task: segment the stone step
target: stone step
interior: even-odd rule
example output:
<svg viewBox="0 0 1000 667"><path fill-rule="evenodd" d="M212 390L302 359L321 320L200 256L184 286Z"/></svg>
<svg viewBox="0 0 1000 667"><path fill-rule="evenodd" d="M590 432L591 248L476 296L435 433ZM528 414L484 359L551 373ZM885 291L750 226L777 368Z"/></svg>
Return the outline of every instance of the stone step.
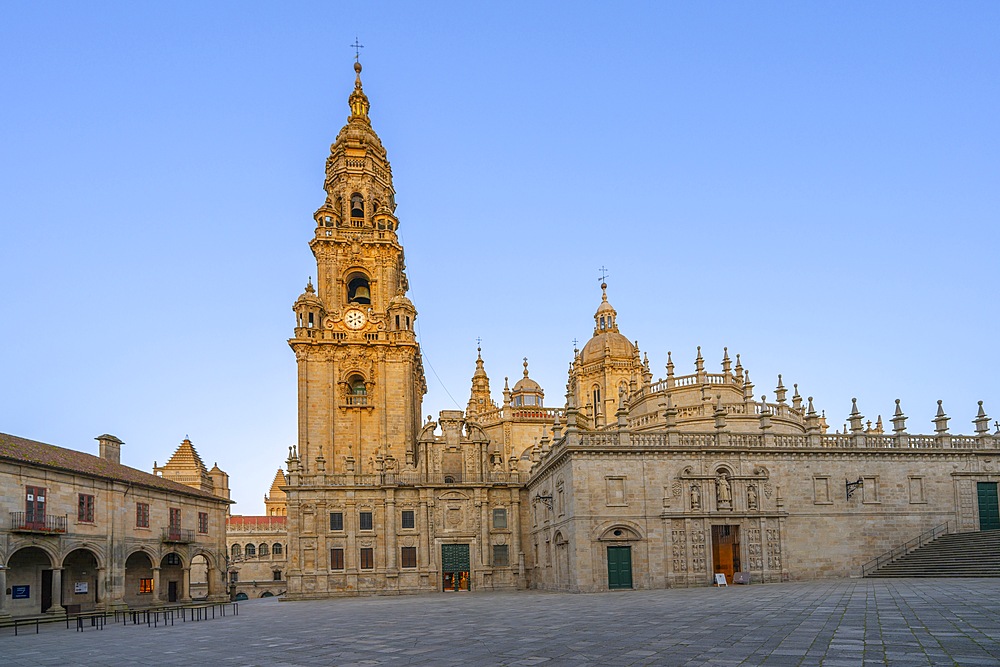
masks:
<svg viewBox="0 0 1000 667"><path fill-rule="evenodd" d="M1000 531L985 531L944 535L898 559L883 566L868 577L1000 577Z"/></svg>

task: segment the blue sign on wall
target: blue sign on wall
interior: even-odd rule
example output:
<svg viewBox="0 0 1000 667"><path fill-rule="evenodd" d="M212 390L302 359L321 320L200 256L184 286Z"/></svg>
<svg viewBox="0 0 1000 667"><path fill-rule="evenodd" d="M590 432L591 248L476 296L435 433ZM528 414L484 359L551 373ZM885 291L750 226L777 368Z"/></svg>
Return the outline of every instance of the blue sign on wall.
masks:
<svg viewBox="0 0 1000 667"><path fill-rule="evenodd" d="M30 598L30 586L26 585L16 585L12 587L12 599L26 599Z"/></svg>

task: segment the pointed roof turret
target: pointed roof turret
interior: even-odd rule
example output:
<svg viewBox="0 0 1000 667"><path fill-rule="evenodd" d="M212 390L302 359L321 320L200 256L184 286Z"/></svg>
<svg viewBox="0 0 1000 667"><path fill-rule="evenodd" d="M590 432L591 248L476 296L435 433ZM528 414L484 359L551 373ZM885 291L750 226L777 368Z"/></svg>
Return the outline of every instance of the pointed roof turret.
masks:
<svg viewBox="0 0 1000 667"><path fill-rule="evenodd" d="M595 314L595 327L594 336L607 331L618 332L616 321L616 311L608 301L606 292L607 288L606 282L602 282L601 286L602 292L602 301Z"/></svg>
<svg viewBox="0 0 1000 667"><path fill-rule="evenodd" d="M214 484L204 463L198 454L189 438L185 437L167 463L160 467L154 467L154 473L158 474L167 479L210 493L215 493Z"/></svg>
<svg viewBox="0 0 1000 667"><path fill-rule="evenodd" d="M491 409L495 407L492 400L488 376L485 370L481 352L481 345L477 345L477 354L476 367L472 379L472 384L469 401L466 410L466 415L471 417Z"/></svg>
<svg viewBox="0 0 1000 667"><path fill-rule="evenodd" d="M354 65L356 76L355 86L349 98L349 104L351 111L350 121L358 120L367 124L371 124L368 115L370 107L369 101L363 90L360 76L362 69L360 62L356 62Z"/></svg>

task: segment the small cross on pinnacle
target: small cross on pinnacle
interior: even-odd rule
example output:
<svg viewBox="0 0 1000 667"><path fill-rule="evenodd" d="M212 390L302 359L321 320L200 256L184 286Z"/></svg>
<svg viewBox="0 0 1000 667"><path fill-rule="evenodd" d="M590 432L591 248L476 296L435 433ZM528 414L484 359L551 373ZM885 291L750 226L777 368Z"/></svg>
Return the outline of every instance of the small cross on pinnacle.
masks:
<svg viewBox="0 0 1000 667"><path fill-rule="evenodd" d="M365 47L360 44L357 36L356 35L355 43L350 45L349 46L355 49L356 53L356 62L359 62L360 50Z"/></svg>
<svg viewBox="0 0 1000 667"><path fill-rule="evenodd" d="M481 337L477 337L476 339L477 343L477 347L480 346L481 346Z"/></svg>
<svg viewBox="0 0 1000 667"><path fill-rule="evenodd" d="M576 350L578 346L578 341L575 337L573 340L574 350Z"/></svg>
<svg viewBox="0 0 1000 667"><path fill-rule="evenodd" d="M606 282L606 277L609 275L606 268L602 265L600 269L601 275L601 281L602 283Z"/></svg>

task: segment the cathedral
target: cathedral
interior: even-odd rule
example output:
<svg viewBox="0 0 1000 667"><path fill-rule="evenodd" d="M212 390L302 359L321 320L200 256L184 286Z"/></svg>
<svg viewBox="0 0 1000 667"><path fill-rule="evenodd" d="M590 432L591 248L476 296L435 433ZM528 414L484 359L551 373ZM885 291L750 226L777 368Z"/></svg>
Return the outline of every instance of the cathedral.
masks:
<svg viewBox="0 0 1000 667"><path fill-rule="evenodd" d="M344 595L539 588L580 592L707 585L724 579L763 582L858 575L867 560L942 524L951 532L999 528L1000 433L992 433L981 402L972 435L953 435L940 403L933 435L910 434L899 402L888 434L880 419L873 426L853 404L847 430L831 434L823 413L779 376L771 398L758 394L739 357L723 350L710 365L699 347L686 373L669 356L664 378L655 380L647 358L623 332L606 283L596 297L593 337L574 353L558 407L546 407L544 389L529 376L528 359L514 387L505 382L500 403L494 400L481 350L476 358L467 408L424 418L420 408L426 385L414 324L418 313L410 298L389 160L370 118L358 62L348 121L332 144L325 170L325 199L314 215L312 248L317 271L294 304L294 332L288 342L297 362L298 438L269 495L268 515L284 524L282 564L288 600Z"/></svg>

